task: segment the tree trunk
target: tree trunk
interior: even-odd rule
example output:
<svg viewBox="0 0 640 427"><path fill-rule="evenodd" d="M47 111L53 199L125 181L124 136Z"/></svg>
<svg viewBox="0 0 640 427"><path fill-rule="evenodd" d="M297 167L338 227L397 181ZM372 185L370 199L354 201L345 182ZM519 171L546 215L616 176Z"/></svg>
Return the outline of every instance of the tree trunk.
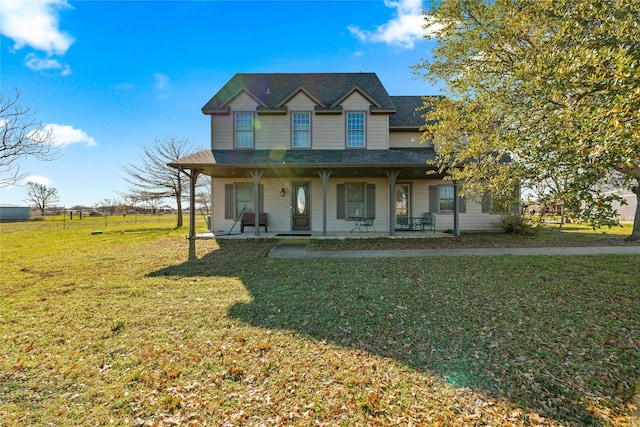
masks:
<svg viewBox="0 0 640 427"><path fill-rule="evenodd" d="M183 213L181 199L181 194L178 192L176 192L177 212L177 223L176 227L179 228L183 226Z"/></svg>
<svg viewBox="0 0 640 427"><path fill-rule="evenodd" d="M636 196L636 209L635 211L633 227L631 235L626 240L633 241L640 241L640 180L638 180L638 184L632 188L632 190Z"/></svg>

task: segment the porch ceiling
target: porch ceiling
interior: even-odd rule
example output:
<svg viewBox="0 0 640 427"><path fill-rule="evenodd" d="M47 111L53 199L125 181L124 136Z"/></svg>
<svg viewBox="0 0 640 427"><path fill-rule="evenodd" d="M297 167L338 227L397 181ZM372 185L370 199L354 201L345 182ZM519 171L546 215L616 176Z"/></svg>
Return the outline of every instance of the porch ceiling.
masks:
<svg viewBox="0 0 640 427"><path fill-rule="evenodd" d="M332 172L332 177L386 177L385 171L394 170L399 172L398 179L436 178L440 175L426 174L430 170L435 170L434 166L427 166L426 161L435 159L435 151L429 147L403 148L383 150L352 149L348 150L204 150L170 163L172 167L187 169L198 169L214 178L233 177L247 177L251 171L258 169L264 171L263 177L317 177L317 171L328 170Z"/></svg>

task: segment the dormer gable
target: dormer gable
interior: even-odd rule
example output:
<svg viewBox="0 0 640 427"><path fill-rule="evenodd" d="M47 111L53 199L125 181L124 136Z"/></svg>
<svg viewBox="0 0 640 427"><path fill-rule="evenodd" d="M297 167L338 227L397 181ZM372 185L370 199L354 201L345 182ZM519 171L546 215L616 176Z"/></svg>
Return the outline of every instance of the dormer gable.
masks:
<svg viewBox="0 0 640 427"><path fill-rule="evenodd" d="M236 92L225 98L225 102L212 105L208 105L213 103L211 102L204 106L202 110L204 114L215 115L229 115L231 110L231 104L243 94L245 94L254 101L258 105L257 110L264 108L264 105L258 96L257 96L250 91L244 88L238 88Z"/></svg>
<svg viewBox="0 0 640 427"><path fill-rule="evenodd" d="M371 104L377 107L381 107L381 105L372 97L365 91L361 87L355 86L345 93L337 100L330 107L336 107L342 105L345 100L351 97L354 93L358 93L366 99Z"/></svg>
<svg viewBox="0 0 640 427"><path fill-rule="evenodd" d="M313 95L313 94L303 87L299 87L290 94L290 95L283 99L278 105L279 108L284 106L299 94L303 94L313 102L319 107L327 107L320 99Z"/></svg>

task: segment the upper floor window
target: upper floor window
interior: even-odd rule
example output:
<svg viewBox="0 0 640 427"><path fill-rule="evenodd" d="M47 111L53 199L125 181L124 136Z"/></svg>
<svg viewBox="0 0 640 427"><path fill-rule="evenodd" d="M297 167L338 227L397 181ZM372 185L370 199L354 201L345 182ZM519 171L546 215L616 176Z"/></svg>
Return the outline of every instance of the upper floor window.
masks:
<svg viewBox="0 0 640 427"><path fill-rule="evenodd" d="M347 115L347 147L365 147L365 113L361 112L348 112Z"/></svg>
<svg viewBox="0 0 640 427"><path fill-rule="evenodd" d="M254 136L253 129L253 113L239 113L235 113L235 146L239 148L252 148L254 144L253 140Z"/></svg>
<svg viewBox="0 0 640 427"><path fill-rule="evenodd" d="M311 113L292 113L292 147L297 148L306 148L311 146Z"/></svg>

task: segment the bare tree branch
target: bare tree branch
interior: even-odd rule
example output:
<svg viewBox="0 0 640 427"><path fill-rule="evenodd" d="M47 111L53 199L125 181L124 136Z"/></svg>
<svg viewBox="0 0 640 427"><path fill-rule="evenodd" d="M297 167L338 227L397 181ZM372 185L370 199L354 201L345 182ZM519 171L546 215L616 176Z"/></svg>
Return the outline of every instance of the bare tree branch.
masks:
<svg viewBox="0 0 640 427"><path fill-rule="evenodd" d="M58 202L59 200L58 190L53 187L47 187L46 185L33 182L27 183L28 191L26 201L37 207L41 212L44 215L46 208L52 204Z"/></svg>
<svg viewBox="0 0 640 427"><path fill-rule="evenodd" d="M183 223L182 208L182 200L189 192L188 179L177 169L169 167L168 163L179 159L195 151L188 139L172 137L161 140L156 139L152 147L143 147L143 152L140 157L141 164L130 163L122 167L128 176L123 178L130 186L129 191L130 195L139 200L149 200L154 199L158 201L165 198L175 198L178 214L177 227L181 227Z"/></svg>
<svg viewBox="0 0 640 427"><path fill-rule="evenodd" d="M41 122L36 121L34 112L28 107L24 107L17 104L21 92L17 91L14 98L8 98L0 92L0 185L4 186L11 185L24 177L20 170L19 161L27 157L33 157L39 160L53 161L58 155L58 147L50 129L46 128Z"/></svg>

